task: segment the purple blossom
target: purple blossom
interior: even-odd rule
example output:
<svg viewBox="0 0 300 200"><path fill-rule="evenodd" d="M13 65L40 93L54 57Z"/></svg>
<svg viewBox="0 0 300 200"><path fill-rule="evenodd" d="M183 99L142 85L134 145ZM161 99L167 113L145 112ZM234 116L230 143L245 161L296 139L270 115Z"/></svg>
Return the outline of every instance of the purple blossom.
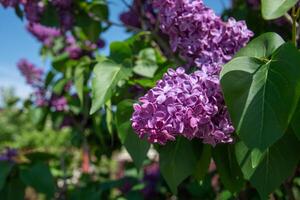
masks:
<svg viewBox="0 0 300 200"><path fill-rule="evenodd" d="M3 161L14 162L14 158L18 156L18 151L15 149L10 148L6 148L5 151L2 152L2 154L0 154L0 161Z"/></svg>
<svg viewBox="0 0 300 200"><path fill-rule="evenodd" d="M18 0L0 0L0 4L2 4L4 8L11 7L15 7L21 2Z"/></svg>
<svg viewBox="0 0 300 200"><path fill-rule="evenodd" d="M134 27L138 27L136 28L140 27L140 22L138 14L134 11L132 10L128 10L130 11L125 12L120 15L120 21L127 26Z"/></svg>
<svg viewBox="0 0 300 200"><path fill-rule="evenodd" d="M247 0L248 5L252 7L254 9L258 9L260 6L260 0Z"/></svg>
<svg viewBox="0 0 300 200"><path fill-rule="evenodd" d="M144 195L145 199L152 199L153 196L156 192L157 184L159 182L160 178L160 173L159 164L156 162L153 163L144 167L144 175L142 181L143 182L145 183L145 187L142 191L143 195Z"/></svg>
<svg viewBox="0 0 300 200"><path fill-rule="evenodd" d="M52 0L52 4L56 7L60 9L65 9L70 10L72 5L72 0Z"/></svg>
<svg viewBox="0 0 300 200"><path fill-rule="evenodd" d="M74 21L74 17L71 11L69 10L61 10L60 12L59 10L60 23L62 30L66 31L71 29L73 27Z"/></svg>
<svg viewBox="0 0 300 200"><path fill-rule="evenodd" d="M216 15L213 10L205 6L202 0L196 0L192 1L188 0L154 0L154 6L158 8L159 14L160 26L162 31L169 36L171 46L173 51L177 51L188 61L190 65L195 65L200 68L204 65L216 65L214 66L222 65L230 60L235 53L246 44L253 35L253 34L247 27L244 21L237 21L233 18L229 18L228 22L224 22L221 18Z"/></svg>
<svg viewBox="0 0 300 200"><path fill-rule="evenodd" d="M97 42L97 47L100 48L100 49L105 47L105 41L103 39L99 39Z"/></svg>
<svg viewBox="0 0 300 200"><path fill-rule="evenodd" d="M80 58L83 54L83 51L77 43L74 37L72 36L67 36L67 48L66 46L65 51L69 53L70 58L75 59L75 60Z"/></svg>
<svg viewBox="0 0 300 200"><path fill-rule="evenodd" d="M39 0L27 0L22 4L24 4L24 8L26 17L27 18L29 22L39 22L42 14L43 14L44 10L44 6L45 6L43 2Z"/></svg>
<svg viewBox="0 0 300 200"><path fill-rule="evenodd" d="M157 16L152 5L152 0L134 0L131 7L128 11L124 12L120 15L120 19L124 25L131 27L135 27L137 28L141 27L141 17L144 17L146 20L144 22L143 26L147 26L145 27L147 28L151 27L156 24L157 20Z"/></svg>
<svg viewBox="0 0 300 200"><path fill-rule="evenodd" d="M35 105L39 107L43 107L48 105L48 102L46 96L46 90L42 87L37 88L34 92L34 101Z"/></svg>
<svg viewBox="0 0 300 200"><path fill-rule="evenodd" d="M47 27L43 25L36 23L29 23L27 26L27 30L31 33L41 42L46 46L49 47L51 47L53 43L53 40L57 37L61 36L61 32L59 29L50 27Z"/></svg>
<svg viewBox="0 0 300 200"><path fill-rule="evenodd" d="M38 87L40 86L42 82L43 70L39 68L38 68L33 64L29 62L25 59L21 59L18 63L17 65L21 73L25 78L27 83L32 86L34 87Z"/></svg>
<svg viewBox="0 0 300 200"><path fill-rule="evenodd" d="M141 138L147 137L150 143L154 143L165 144L166 142L175 140L176 136L182 136L189 139L198 138L203 139L203 142L213 145L220 143L226 143L234 141L231 136L234 130L229 117L220 88L219 79L217 75L208 75L204 72L200 71L196 71L190 75L186 74L184 68L178 68L175 72L172 68L164 75L162 80L158 81L156 86L147 92L147 94L139 99L141 104L134 104L134 112L131 120L133 128Z"/></svg>
<svg viewBox="0 0 300 200"><path fill-rule="evenodd" d="M56 111L66 111L68 109L67 100L64 96L61 96L53 95L51 99L51 107Z"/></svg>

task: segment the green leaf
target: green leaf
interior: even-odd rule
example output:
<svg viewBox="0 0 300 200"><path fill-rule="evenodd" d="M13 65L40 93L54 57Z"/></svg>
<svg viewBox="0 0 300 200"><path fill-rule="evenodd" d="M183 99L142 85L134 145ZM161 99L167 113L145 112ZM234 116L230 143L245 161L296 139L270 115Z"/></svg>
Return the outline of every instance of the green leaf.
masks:
<svg viewBox="0 0 300 200"><path fill-rule="evenodd" d="M10 180L9 180L5 186L2 191L0 189L0 194L1 200L24 200L25 194L25 186L23 182L18 178L14 178Z"/></svg>
<svg viewBox="0 0 300 200"><path fill-rule="evenodd" d="M300 101L299 101L293 117L291 124L291 126L295 134L300 141Z"/></svg>
<svg viewBox="0 0 300 200"><path fill-rule="evenodd" d="M53 71L49 71L46 76L45 83L45 87L48 87L52 82L55 76L55 73Z"/></svg>
<svg viewBox="0 0 300 200"><path fill-rule="evenodd" d="M262 14L264 19L270 20L278 18L282 16L294 6L298 1L299 0L261 0L262 6Z"/></svg>
<svg viewBox="0 0 300 200"><path fill-rule="evenodd" d="M65 86L68 82L69 80L62 78L58 80L54 83L53 88L52 90L55 94L60 95L63 93Z"/></svg>
<svg viewBox="0 0 300 200"><path fill-rule="evenodd" d="M21 170L21 180L27 185L31 186L39 192L45 194L49 197L53 197L55 190L55 182L53 177L48 166L45 164L40 162L34 165L28 169Z"/></svg>
<svg viewBox="0 0 300 200"><path fill-rule="evenodd" d="M100 20L107 20L109 16L109 10L107 5L103 2L93 2L89 7L89 13L96 17Z"/></svg>
<svg viewBox="0 0 300 200"><path fill-rule="evenodd" d="M122 143L124 143L128 133L130 132L131 127L131 123L130 119L133 112L133 104L136 102L132 100L124 100L117 105L116 120L118 135Z"/></svg>
<svg viewBox="0 0 300 200"><path fill-rule="evenodd" d="M110 135L113 135L113 115L111 102L110 100L108 101L107 102L105 106L106 110L105 108L106 114L106 124L108 129L108 133L109 131Z"/></svg>
<svg viewBox="0 0 300 200"><path fill-rule="evenodd" d="M74 83L76 90L77 93L81 103L81 105L83 105L84 97L84 90L87 76L86 77L86 72L90 64L84 63L79 65L75 68L74 75Z"/></svg>
<svg viewBox="0 0 300 200"><path fill-rule="evenodd" d="M209 145L204 144L202 147L202 151L201 152L200 157L197 162L196 167L195 173L194 174L195 178L199 181L204 180L206 174L210 164L211 160L211 146Z"/></svg>
<svg viewBox="0 0 300 200"><path fill-rule="evenodd" d="M32 122L36 127L37 125L38 130L42 130L44 129L47 118L49 111L47 108L43 107L39 107L37 108L32 108L30 111L30 117L32 121Z"/></svg>
<svg viewBox="0 0 300 200"><path fill-rule="evenodd" d="M259 164L256 168L253 168L251 163L253 158L251 155L251 150L247 148L244 144L240 143L236 146L236 153L238 160L240 166L246 179L250 180L252 184L258 191L263 199L265 198L285 181L289 177L293 174L296 167L299 161L300 157L299 153L300 149L300 145L299 142L293 134L288 131L282 138L271 147L265 151L265 153L261 156L261 160Z"/></svg>
<svg viewBox="0 0 300 200"><path fill-rule="evenodd" d="M149 142L144 139L139 138L136 133L134 133L132 129L128 129L130 130L127 135L125 139L124 144L125 147L132 159L135 165L139 170L143 164L143 163L147 156L147 152L149 151L150 146Z"/></svg>
<svg viewBox="0 0 300 200"><path fill-rule="evenodd" d="M133 70L136 74L146 77L151 78L153 78L158 68L155 50L152 48L148 48L141 51L140 52L138 58L134 67Z"/></svg>
<svg viewBox="0 0 300 200"><path fill-rule="evenodd" d="M54 69L60 72L62 72L66 66L67 61L69 60L69 56L68 53L64 53L55 57L54 58L52 62L52 65Z"/></svg>
<svg viewBox="0 0 300 200"><path fill-rule="evenodd" d="M121 102L117 105L116 120L118 135L122 143L125 147L133 160L135 164L138 169L142 166L143 162L145 159L148 151L150 147L150 144L146 141L144 139L140 139L137 135L137 134L133 132L130 119L133 112L133 105L134 101L130 100L125 100Z"/></svg>
<svg viewBox="0 0 300 200"><path fill-rule="evenodd" d="M110 57L108 57L117 63L123 63L125 59L131 59L132 55L132 52L130 46L125 42L120 42L116 41L118 42L112 42L110 45Z"/></svg>
<svg viewBox="0 0 300 200"><path fill-rule="evenodd" d="M267 58L271 56L284 42L284 41L277 33L269 32L270 33L265 33L254 39L245 47L240 50L235 56L236 57L240 57L245 56L249 57L262 58Z"/></svg>
<svg viewBox="0 0 300 200"><path fill-rule="evenodd" d="M99 39L99 38L101 31L101 23L98 21L92 19L88 14L83 11L82 10L79 14L75 15L76 17L76 25L80 28L86 39L92 42L96 43Z"/></svg>
<svg viewBox="0 0 300 200"><path fill-rule="evenodd" d="M230 145L218 145L213 151L213 158L215 162L216 166L222 182L224 185L226 189L233 193L235 192L239 192L242 188L244 184L243 174L242 173L238 164L234 151L234 146L229 144Z"/></svg>
<svg viewBox="0 0 300 200"><path fill-rule="evenodd" d="M181 182L194 173L197 165L197 157L192 146L190 141L186 139L182 138L178 138L175 142L170 142L166 145L159 148L160 164L160 168L162 175L166 181L171 190L175 194L177 194L177 188Z"/></svg>
<svg viewBox="0 0 300 200"><path fill-rule="evenodd" d="M50 4L46 5L48 6L44 6L44 10L41 18L41 24L46 25L44 26L58 27L60 26L60 22L59 18L58 13L55 8L55 7Z"/></svg>
<svg viewBox="0 0 300 200"><path fill-rule="evenodd" d="M283 45L272 55L271 59L265 62L256 58L240 57L234 59L224 66L221 76L221 83L227 106L232 120L236 128L237 133L246 145L250 148L257 148L263 151L273 144L283 136L290 122L296 107L300 93L300 54L296 48L291 44L288 43Z"/></svg>
<svg viewBox="0 0 300 200"><path fill-rule="evenodd" d="M116 88L119 81L126 79L131 76L131 70L129 69L116 64L111 61L105 61L98 63L95 67L93 71L94 77L92 81L92 107L90 111L90 115L94 113L99 109L112 97L113 93L113 92Z"/></svg>
<svg viewBox="0 0 300 200"><path fill-rule="evenodd" d="M4 186L6 182L6 180L10 173L13 167L13 164L9 162L2 162L1 160L0 165L0 192Z"/></svg>

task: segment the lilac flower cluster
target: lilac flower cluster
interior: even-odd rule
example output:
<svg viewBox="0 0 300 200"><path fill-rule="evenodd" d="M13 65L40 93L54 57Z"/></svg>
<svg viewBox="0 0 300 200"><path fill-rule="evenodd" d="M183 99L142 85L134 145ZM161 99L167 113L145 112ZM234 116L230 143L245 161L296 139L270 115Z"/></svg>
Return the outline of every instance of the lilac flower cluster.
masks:
<svg viewBox="0 0 300 200"><path fill-rule="evenodd" d="M18 0L0 0L0 4L2 4L5 8L10 7L15 7L21 2Z"/></svg>
<svg viewBox="0 0 300 200"><path fill-rule="evenodd" d="M153 143L165 144L166 142L175 140L175 137L180 135L189 139L198 138L203 139L203 142L214 145L218 143L225 143L232 142L231 134L234 130L228 115L224 102L220 87L218 76L210 76L200 71L196 71L190 75L186 74L184 68L178 68L177 70L169 69L162 80L158 81L157 85L144 96L139 99L142 105L134 104L134 112L132 118L132 126L141 138L147 136L149 141Z"/></svg>
<svg viewBox="0 0 300 200"><path fill-rule="evenodd" d="M18 151L15 149L10 148L6 148L6 150L1 154L0 155L0 161L3 161L14 162L14 158L18 156Z"/></svg>
<svg viewBox="0 0 300 200"><path fill-rule="evenodd" d="M72 11L72 0L52 0L52 3L56 8L59 14L60 19L60 23L63 30L70 30L72 27L74 23L74 19Z"/></svg>
<svg viewBox="0 0 300 200"><path fill-rule="evenodd" d="M22 74L25 78L27 83L28 84L34 87L38 87L41 86L42 81L43 71L41 68L37 68L36 66L29 62L25 59L21 59L17 64L17 66Z"/></svg>
<svg viewBox="0 0 300 200"><path fill-rule="evenodd" d="M153 195L154 197L156 192L157 194L156 188L157 190L157 185L160 179L160 175L159 164L156 162L154 162L149 165L145 166L143 172L144 170L144 175L142 181L145 185L144 189L142 191L143 195L145 198L146 199L153 199Z"/></svg>
<svg viewBox="0 0 300 200"><path fill-rule="evenodd" d="M49 106L55 110L56 111L64 111L68 109L67 102L66 98L63 96L57 96L56 94L52 94L50 99L49 97L48 97L51 92L46 89L43 84L44 81L43 76L44 75L43 70L37 67L31 63L24 59L21 59L18 63L17 65L22 75L25 77L27 84L29 84L34 90L33 95L34 93L34 102L36 106L41 107L45 106ZM66 83L65 89L69 89L70 87L70 83Z"/></svg>
<svg viewBox="0 0 300 200"><path fill-rule="evenodd" d="M143 25L148 27L156 24L157 18L157 16L155 12L152 4L152 0L134 0L132 4L132 5L128 11L124 12L120 15L120 19L123 24L130 27L134 27L139 28L142 26L141 19L144 18L146 19L147 23L144 23Z"/></svg>
<svg viewBox="0 0 300 200"><path fill-rule="evenodd" d="M41 42L45 45L45 46L50 47L53 45L53 42L55 38L61 36L61 32L59 29L50 27L47 27L43 25L36 23L29 23L27 26L27 30L32 34Z"/></svg>
<svg viewBox="0 0 300 200"><path fill-rule="evenodd" d="M25 15L29 22L35 23L39 22L44 11L45 7L44 3L42 1L38 0L27 0L23 2L24 7Z"/></svg>
<svg viewBox="0 0 300 200"><path fill-rule="evenodd" d="M63 96L61 96L53 95L50 102L52 108L56 111L66 111L68 108L67 99Z"/></svg>
<svg viewBox="0 0 300 200"><path fill-rule="evenodd" d="M212 65L217 66L217 70L220 66L229 61L236 52L246 44L253 35L253 34L247 27L244 21L237 21L231 17L227 22L222 21L222 19L215 14L213 10L205 6L202 0L154 0L154 6L158 9L159 13L160 26L162 31L169 36L171 47L173 51L179 51L182 56L188 61L190 65L195 65L200 68L204 65Z"/></svg>

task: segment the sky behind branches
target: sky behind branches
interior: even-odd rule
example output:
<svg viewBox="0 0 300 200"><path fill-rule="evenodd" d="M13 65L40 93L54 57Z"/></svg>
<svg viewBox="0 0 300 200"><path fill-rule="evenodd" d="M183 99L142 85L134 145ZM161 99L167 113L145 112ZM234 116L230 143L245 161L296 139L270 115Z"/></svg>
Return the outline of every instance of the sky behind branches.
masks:
<svg viewBox="0 0 300 200"><path fill-rule="evenodd" d="M41 67L49 65L49 63L43 61L39 54L39 50L41 46L26 30L25 27L26 22L22 21L17 17L12 9L5 9L0 5L0 87L14 87L17 95L23 98L27 97L31 93L30 87L26 85L24 78L20 74L16 66L19 59L24 58ZM124 29L120 27L113 27L101 36L105 40L107 44L117 40L123 40L129 37L131 34L126 33ZM110 17L111 21L120 23L119 20L119 14L127 10L127 7L119 0L110 0L110 11L111 9ZM204 0L207 5L215 10L217 13L221 13L225 6L229 7L229 0ZM109 50L108 45L102 50L104 54L108 54Z"/></svg>

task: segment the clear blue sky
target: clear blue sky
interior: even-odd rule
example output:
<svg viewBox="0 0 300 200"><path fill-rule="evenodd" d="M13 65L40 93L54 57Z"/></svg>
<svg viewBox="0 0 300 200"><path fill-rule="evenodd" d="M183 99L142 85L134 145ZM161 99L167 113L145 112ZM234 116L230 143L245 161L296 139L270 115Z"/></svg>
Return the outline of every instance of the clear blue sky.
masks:
<svg viewBox="0 0 300 200"><path fill-rule="evenodd" d="M17 69L16 66L17 61L21 58L26 58L38 66L42 67L46 65L39 56L40 44L25 30L25 22L23 22L17 17L12 9L5 9L0 5L0 87L14 87L18 96L25 97L31 92L30 87L26 86L25 81ZM129 35L121 27L114 27L101 36L106 40L106 44L108 44L112 41L126 39ZM115 22L119 22L119 14L127 9L125 5L119 0L110 0L110 7L111 11L110 15L110 19ZM214 9L217 13L221 12L224 6L229 6L229 0L204 0L208 6ZM104 54L108 54L108 46L104 50Z"/></svg>

